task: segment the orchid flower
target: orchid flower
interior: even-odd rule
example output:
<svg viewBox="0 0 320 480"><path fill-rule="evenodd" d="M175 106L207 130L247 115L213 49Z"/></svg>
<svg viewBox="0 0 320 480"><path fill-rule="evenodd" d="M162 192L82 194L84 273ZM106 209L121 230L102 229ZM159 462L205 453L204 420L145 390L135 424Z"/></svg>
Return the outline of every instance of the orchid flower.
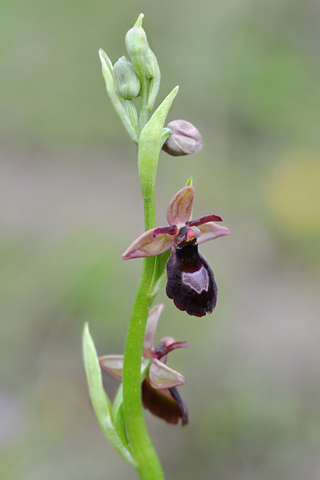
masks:
<svg viewBox="0 0 320 480"><path fill-rule="evenodd" d="M198 244L230 233L228 228L218 225L213 222L222 221L221 217L214 215L205 216L195 220L190 221L194 197L194 188L189 185L178 191L170 201L167 212L168 227L153 228L142 234L138 239L133 242L122 256L124 260L133 258L146 257L158 255L172 249L171 255L167 263L167 280L166 293L180 310L186 311L189 315L202 316L213 311L217 301L217 287L212 269L204 257L198 250Z"/></svg>
<svg viewBox="0 0 320 480"><path fill-rule="evenodd" d="M168 353L178 348L188 347L188 342L175 342L173 338L167 337L161 339L158 345L154 347L155 336L159 318L165 305L161 304L154 307L149 313L144 340L142 365L149 363L149 367L147 375L142 383L142 399L144 407L149 410L153 414L162 418L169 423L177 424L181 417L182 425L188 424L188 415L186 406L179 394L176 387L185 383L185 377L178 372L170 368L165 364ZM100 366L115 378L122 381L122 375L124 358L123 355L106 355L99 358Z"/></svg>

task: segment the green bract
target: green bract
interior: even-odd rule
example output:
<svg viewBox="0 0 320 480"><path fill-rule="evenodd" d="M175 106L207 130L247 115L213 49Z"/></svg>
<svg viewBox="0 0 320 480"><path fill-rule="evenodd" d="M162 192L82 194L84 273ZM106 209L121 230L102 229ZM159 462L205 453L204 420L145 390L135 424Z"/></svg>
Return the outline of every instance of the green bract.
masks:
<svg viewBox="0 0 320 480"><path fill-rule="evenodd" d="M142 195L145 199L153 195L154 195L154 190L156 178L159 153L160 151L162 134L164 123L173 101L178 92L179 88L177 85L165 99L158 108L142 131L140 136L139 143L138 164Z"/></svg>
<svg viewBox="0 0 320 480"><path fill-rule="evenodd" d="M86 323L83 335L83 347L85 368L92 404L99 423L106 437L122 457L131 465L136 468L137 464L132 455L127 445L124 444L121 438L118 434L112 421L111 412L111 403L103 388L102 381L101 372L95 347L89 331L88 325Z"/></svg>
<svg viewBox="0 0 320 480"><path fill-rule="evenodd" d="M103 76L105 80L107 92L114 107L127 131L130 136L134 142L138 143L138 134L129 117L124 106L124 102L122 98L117 94L114 81L112 64L109 58L105 52L100 48L99 54L102 66L102 70Z"/></svg>

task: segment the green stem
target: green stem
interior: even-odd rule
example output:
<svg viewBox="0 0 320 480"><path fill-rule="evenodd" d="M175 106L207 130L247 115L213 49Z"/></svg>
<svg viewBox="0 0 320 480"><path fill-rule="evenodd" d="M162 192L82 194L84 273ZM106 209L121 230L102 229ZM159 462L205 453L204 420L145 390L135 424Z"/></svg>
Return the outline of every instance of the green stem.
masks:
<svg viewBox="0 0 320 480"><path fill-rule="evenodd" d="M160 462L149 437L144 418L141 394L141 364L146 323L154 295L153 281L155 269L155 257L148 257L144 260L139 284L128 330L124 356L123 377L123 400L124 418L130 444L136 461L138 465L137 469L140 475L141 480L164 480L164 474ZM158 160L161 143L161 138L164 122L178 88L175 88L165 99L141 131L139 140L138 167L144 206L145 230L156 227L155 194L154 192ZM145 93L146 84L142 84L142 103L140 115L140 125L143 126L148 116L144 117L146 97Z"/></svg>
<svg viewBox="0 0 320 480"><path fill-rule="evenodd" d="M141 85L141 91L140 112L140 123L139 128L140 126L140 132L141 132L148 121L150 110L147 105L148 89L148 84L147 80L145 76L144 75L141 79L140 77Z"/></svg>
<svg viewBox="0 0 320 480"><path fill-rule="evenodd" d="M126 427L133 452L138 465L137 469L139 473L141 480L164 480L164 474L159 460L148 433L144 419L141 394L141 363L143 344L147 319L152 300L150 295L155 261L154 257L144 258L144 260L139 285L129 325L125 349L123 375L123 393L124 415ZM149 225L155 226L155 204L154 197L144 198L145 218L146 228L153 228Z"/></svg>
<svg viewBox="0 0 320 480"><path fill-rule="evenodd" d="M129 326L127 340L125 350L123 376L123 392L124 412L125 422L134 457L138 465L137 469L139 473L141 480L164 480L164 476L161 465L148 433L144 419L141 394L141 357L146 323L151 302L148 294L153 274L153 258L146 258L143 265L141 277L135 302Z"/></svg>

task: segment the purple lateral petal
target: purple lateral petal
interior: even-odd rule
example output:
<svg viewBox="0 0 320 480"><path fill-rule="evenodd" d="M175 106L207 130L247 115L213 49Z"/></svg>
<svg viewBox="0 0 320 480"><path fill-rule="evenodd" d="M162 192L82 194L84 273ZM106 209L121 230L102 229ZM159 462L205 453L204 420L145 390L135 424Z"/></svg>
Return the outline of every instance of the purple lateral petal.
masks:
<svg viewBox="0 0 320 480"><path fill-rule="evenodd" d="M167 211L167 218L169 225L178 225L184 224L189 220L191 215L194 197L194 188L191 186L186 186L176 193L170 202Z"/></svg>
<svg viewBox="0 0 320 480"><path fill-rule="evenodd" d="M160 227L155 229L153 233L153 237L154 239L158 237L159 235L163 234L176 235L178 228L176 225L171 225L173 226L165 227Z"/></svg>
<svg viewBox="0 0 320 480"><path fill-rule="evenodd" d="M178 372L170 368L166 365L160 361L158 359L154 358L150 367L149 372L149 378L152 388L159 389L168 388L184 384L185 380L184 376Z"/></svg>
<svg viewBox="0 0 320 480"><path fill-rule="evenodd" d="M197 240L198 244L202 243L220 236L228 235L230 234L230 230L226 227L219 225L218 225L213 222L209 222L199 226L198 228L200 229L201 233L200 237Z"/></svg>
<svg viewBox="0 0 320 480"><path fill-rule="evenodd" d="M184 341L179 341L181 342L175 342L170 344L162 349L161 356L165 356L166 355L172 351L179 348L184 348L189 346L188 342Z"/></svg>
<svg viewBox="0 0 320 480"><path fill-rule="evenodd" d="M154 238L153 234L156 229L151 229L144 233L130 245L126 251L121 257L125 260L135 258L155 256L160 254L172 248L173 240L171 236L167 234L161 234Z"/></svg>
<svg viewBox="0 0 320 480"><path fill-rule="evenodd" d="M122 381L122 375L124 358L123 355L107 355L105 356L99 357L99 362L101 367L105 370L112 376L118 380Z"/></svg>
<svg viewBox="0 0 320 480"><path fill-rule="evenodd" d="M214 215L208 215L210 216L205 216L200 218L186 223L187 226L198 226L208 222L218 221L222 221L222 219L220 216Z"/></svg>
<svg viewBox="0 0 320 480"><path fill-rule="evenodd" d="M171 337L164 337L154 349L154 357L160 360L174 350L180 348L188 347L189 346L188 342L184 341L179 342L175 342L173 338ZM163 359L162 362L166 363Z"/></svg>
<svg viewBox="0 0 320 480"><path fill-rule="evenodd" d="M157 327L159 319L164 307L164 304L160 304L153 307L149 314L146 326L145 336L144 341L143 350L143 354L144 358L149 358L152 356L152 352L154 348L154 344Z"/></svg>

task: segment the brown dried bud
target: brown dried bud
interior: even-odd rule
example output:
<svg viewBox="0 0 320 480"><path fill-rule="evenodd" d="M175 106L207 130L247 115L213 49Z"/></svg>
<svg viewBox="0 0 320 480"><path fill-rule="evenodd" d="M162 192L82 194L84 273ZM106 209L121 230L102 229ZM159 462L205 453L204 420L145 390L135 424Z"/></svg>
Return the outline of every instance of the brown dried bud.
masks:
<svg viewBox="0 0 320 480"><path fill-rule="evenodd" d="M167 127L172 133L167 139L162 147L165 152L173 156L182 156L195 153L199 151L202 147L202 139L201 135L196 127L189 122L184 120L175 120L170 122Z"/></svg>

